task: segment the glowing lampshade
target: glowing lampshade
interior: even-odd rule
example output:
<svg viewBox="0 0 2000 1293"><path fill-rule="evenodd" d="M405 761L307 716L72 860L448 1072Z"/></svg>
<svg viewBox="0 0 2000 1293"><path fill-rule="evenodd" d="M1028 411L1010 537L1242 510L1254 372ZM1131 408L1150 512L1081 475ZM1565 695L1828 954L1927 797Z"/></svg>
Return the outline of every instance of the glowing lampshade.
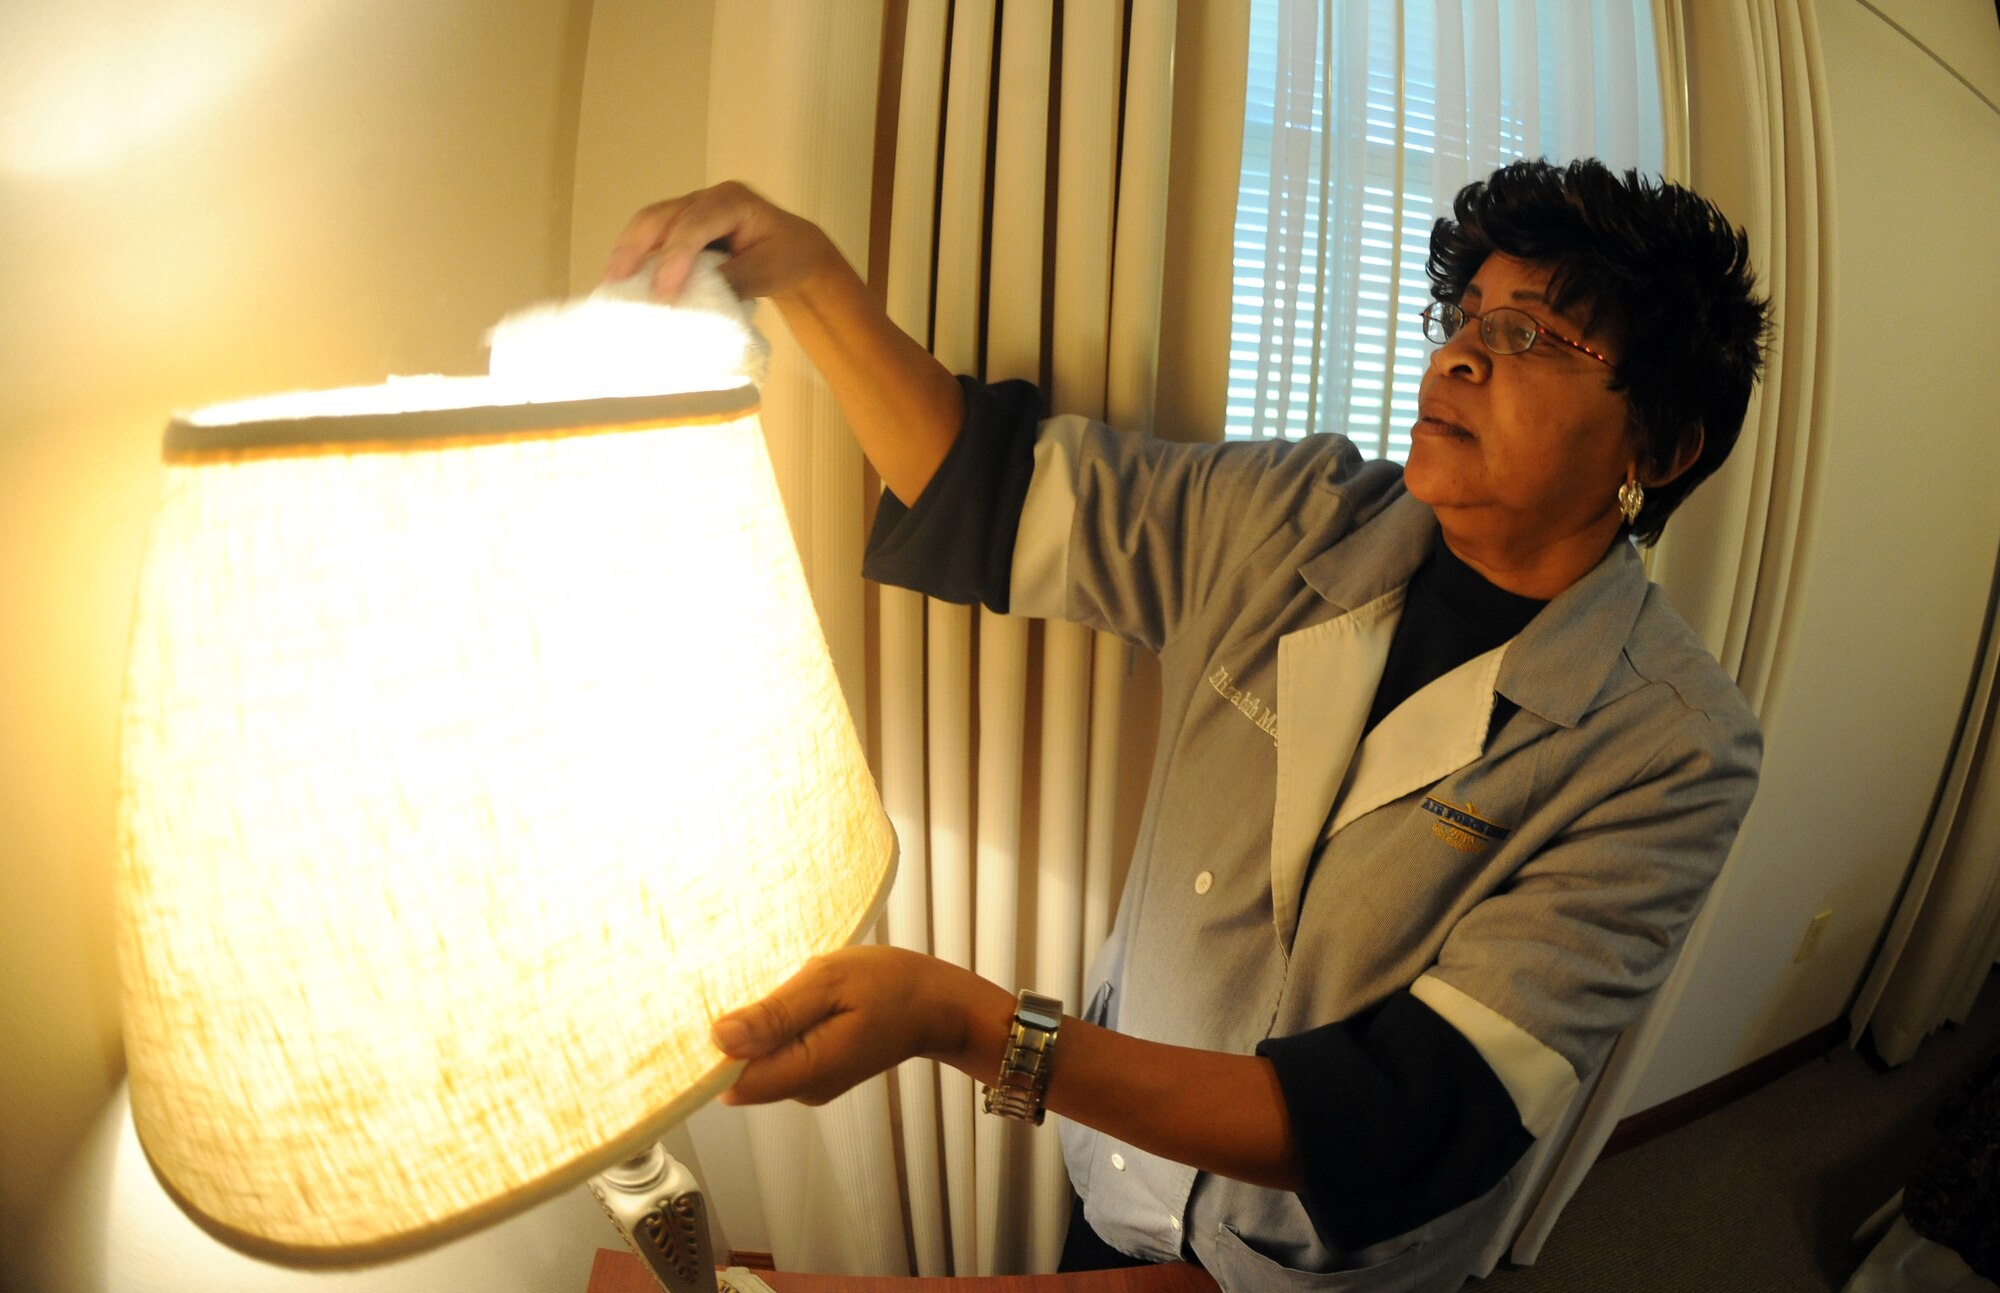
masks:
<svg viewBox="0 0 2000 1293"><path fill-rule="evenodd" d="M197 1222L240 1248L294 1262L360 1263L424 1247L522 1208L617 1161L726 1086L735 1070L707 1040L711 1022L872 925L894 869L894 846L818 628L763 444L753 389L524 404L487 379L430 379L211 409L169 427L165 499L138 598L124 724L119 938L134 1122L159 1177Z"/></svg>

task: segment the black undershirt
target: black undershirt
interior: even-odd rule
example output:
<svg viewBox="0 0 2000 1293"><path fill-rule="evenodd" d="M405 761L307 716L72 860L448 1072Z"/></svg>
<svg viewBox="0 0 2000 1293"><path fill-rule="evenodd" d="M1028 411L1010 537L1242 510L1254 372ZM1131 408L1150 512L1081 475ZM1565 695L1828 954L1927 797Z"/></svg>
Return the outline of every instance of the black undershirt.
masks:
<svg viewBox="0 0 2000 1293"><path fill-rule="evenodd" d="M1364 735L1413 693L1462 664L1497 647L1517 635L1547 602L1514 594L1491 583L1453 554L1441 535L1409 583L1404 606L1364 730ZM1497 731L1514 709L1511 702L1496 694L1488 732Z"/></svg>

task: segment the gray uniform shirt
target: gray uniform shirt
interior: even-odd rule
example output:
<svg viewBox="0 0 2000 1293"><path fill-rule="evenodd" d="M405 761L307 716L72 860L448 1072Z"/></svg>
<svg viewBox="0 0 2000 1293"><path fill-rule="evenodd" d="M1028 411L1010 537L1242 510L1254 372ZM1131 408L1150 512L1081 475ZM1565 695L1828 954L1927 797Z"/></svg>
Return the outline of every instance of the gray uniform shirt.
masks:
<svg viewBox="0 0 2000 1293"><path fill-rule="evenodd" d="M1159 654L1164 708L1147 803L1113 932L1091 969L1084 1016L1140 1038L1233 1053L1347 1018L1407 990L1469 1040L1504 1085L1530 1135L1548 1135L1660 980L1726 853L1754 792L1760 733L1735 687L1643 573L1636 551L1622 541L1506 645L1463 664L1412 695L1360 739L1409 581L1437 534L1434 513L1402 488L1400 467L1363 460L1343 437L1202 446L1171 444L1065 416L1040 424L1011 553L1008 596L1014 613L1080 620ZM1193 1255L1228 1289L1451 1290L1474 1268L1521 1185L1519 1167L1486 1192L1395 1238L1353 1247L1317 1228L1299 1196L1209 1175L1065 1121L1060 1128L1068 1169L1097 1233L1129 1254L1164 1260ZM1365 1126L1355 1136L1356 1173L1372 1172ZM1489 731L1496 693L1519 707Z"/></svg>

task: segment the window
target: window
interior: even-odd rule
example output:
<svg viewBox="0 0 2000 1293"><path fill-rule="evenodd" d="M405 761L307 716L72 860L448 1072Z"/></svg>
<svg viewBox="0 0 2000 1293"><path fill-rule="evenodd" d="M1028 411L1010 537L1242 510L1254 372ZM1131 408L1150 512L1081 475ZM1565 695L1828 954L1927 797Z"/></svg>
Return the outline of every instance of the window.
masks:
<svg viewBox="0 0 2000 1293"><path fill-rule="evenodd" d="M1342 431L1376 456L1403 459L1428 349L1417 314L1430 298L1424 264L1432 221L1462 185L1515 158L1597 156L1613 167L1659 171L1663 155L1660 96L1649 0L1258 0L1251 0L1250 58L1235 243L1226 435L1240 439Z"/></svg>

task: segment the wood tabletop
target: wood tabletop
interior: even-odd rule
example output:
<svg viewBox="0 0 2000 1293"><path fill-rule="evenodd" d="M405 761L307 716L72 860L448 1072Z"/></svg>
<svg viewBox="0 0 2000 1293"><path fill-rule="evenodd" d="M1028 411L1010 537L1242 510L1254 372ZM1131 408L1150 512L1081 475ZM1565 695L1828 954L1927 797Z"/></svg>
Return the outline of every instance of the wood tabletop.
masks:
<svg viewBox="0 0 2000 1293"><path fill-rule="evenodd" d="M760 1270L755 1273L779 1293L1218 1293L1218 1286L1202 1268L1181 1262L1111 1270L1063 1274L950 1278L936 1277L875 1277L828 1275ZM659 1293L659 1287L637 1257L624 1250L598 1249L586 1293Z"/></svg>

